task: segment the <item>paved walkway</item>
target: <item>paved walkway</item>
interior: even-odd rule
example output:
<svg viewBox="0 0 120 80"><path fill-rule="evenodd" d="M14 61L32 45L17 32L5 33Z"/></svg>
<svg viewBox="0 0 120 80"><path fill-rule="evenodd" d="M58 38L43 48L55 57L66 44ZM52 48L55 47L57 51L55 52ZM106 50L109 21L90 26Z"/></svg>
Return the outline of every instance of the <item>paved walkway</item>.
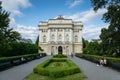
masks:
<svg viewBox="0 0 120 80"><path fill-rule="evenodd" d="M96 66L96 64L82 59L81 58L73 57L75 58L71 58L73 62L74 62L80 67L82 71L88 78L85 80L120 80L120 72L118 72L115 70L113 70L107 67L101 66ZM7 70L0 72L0 80L23 80L24 77L31 73L34 67L39 64L46 60L47 59L52 57L50 56L48 56L46 57L32 61L18 66L15 66Z"/></svg>
<svg viewBox="0 0 120 80"><path fill-rule="evenodd" d="M88 77L86 80L120 80L120 72L117 71L109 68L108 67L100 66L96 66L96 64L88 61L80 58L74 57L75 58L71 58L73 62L77 64L80 68L83 73Z"/></svg>
<svg viewBox="0 0 120 80"><path fill-rule="evenodd" d="M39 64L46 60L47 59L52 57L50 56L49 56L39 59L34 60L30 62L28 62L24 64L17 66L15 66L7 70L0 72L0 80L23 80L24 77L31 73L34 67Z"/></svg>

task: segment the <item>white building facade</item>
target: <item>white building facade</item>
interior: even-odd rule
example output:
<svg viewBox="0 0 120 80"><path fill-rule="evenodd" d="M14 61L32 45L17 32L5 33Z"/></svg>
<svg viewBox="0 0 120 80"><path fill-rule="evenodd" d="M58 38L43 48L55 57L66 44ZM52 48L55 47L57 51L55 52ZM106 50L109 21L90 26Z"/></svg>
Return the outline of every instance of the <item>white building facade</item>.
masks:
<svg viewBox="0 0 120 80"><path fill-rule="evenodd" d="M71 53L75 54L76 53L82 53L82 29L83 25L82 25L81 21L74 21L71 19L65 19L61 16L57 17L59 18L53 19L49 19L48 22L40 22L38 26L39 26L39 45L43 50L42 52L47 53L47 55L61 54L70 55L71 55ZM42 51L38 51L40 52Z"/></svg>

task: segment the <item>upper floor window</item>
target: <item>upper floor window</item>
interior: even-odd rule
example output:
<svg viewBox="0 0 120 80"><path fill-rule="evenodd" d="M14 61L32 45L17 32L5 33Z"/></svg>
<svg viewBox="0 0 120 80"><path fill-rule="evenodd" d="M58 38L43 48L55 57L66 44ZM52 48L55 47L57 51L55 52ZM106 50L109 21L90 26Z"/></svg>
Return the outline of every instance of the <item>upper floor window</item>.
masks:
<svg viewBox="0 0 120 80"><path fill-rule="evenodd" d="M58 29L58 32L62 32L62 29Z"/></svg>
<svg viewBox="0 0 120 80"><path fill-rule="evenodd" d="M58 37L58 41L62 41L62 36L61 33Z"/></svg>
<svg viewBox="0 0 120 80"><path fill-rule="evenodd" d="M51 41L54 41L55 40L55 36L56 35L52 34L51 39Z"/></svg>
<svg viewBox="0 0 120 80"><path fill-rule="evenodd" d="M75 29L74 32L79 32L79 30L77 29Z"/></svg>
<svg viewBox="0 0 120 80"><path fill-rule="evenodd" d="M47 29L42 29L42 32L47 32Z"/></svg>
<svg viewBox="0 0 120 80"><path fill-rule="evenodd" d="M74 42L78 42L78 37L77 34L74 38Z"/></svg>
<svg viewBox="0 0 120 80"><path fill-rule="evenodd" d="M69 29L65 29L65 32L69 32L71 30Z"/></svg>
<svg viewBox="0 0 120 80"><path fill-rule="evenodd" d="M57 30L55 29L51 29L51 32L55 32Z"/></svg>
<svg viewBox="0 0 120 80"><path fill-rule="evenodd" d="M69 35L67 33L66 37L66 41L69 41Z"/></svg>
<svg viewBox="0 0 120 80"><path fill-rule="evenodd" d="M46 36L44 34L43 39L43 43L47 42L46 41Z"/></svg>

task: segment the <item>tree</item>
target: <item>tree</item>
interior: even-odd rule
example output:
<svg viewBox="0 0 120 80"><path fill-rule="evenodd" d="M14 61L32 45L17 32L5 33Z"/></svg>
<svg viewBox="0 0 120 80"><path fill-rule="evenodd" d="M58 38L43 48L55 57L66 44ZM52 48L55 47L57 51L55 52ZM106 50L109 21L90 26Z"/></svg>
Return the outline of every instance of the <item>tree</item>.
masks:
<svg viewBox="0 0 120 80"><path fill-rule="evenodd" d="M82 37L83 48L87 48L85 47L87 46L89 42L83 38Z"/></svg>
<svg viewBox="0 0 120 80"><path fill-rule="evenodd" d="M10 14L4 10L3 11L2 7L0 2L0 44L5 43L3 42L7 42L14 41L20 39L20 37L21 37L19 33L15 31L12 31L14 30L10 28L9 25L10 20L9 17Z"/></svg>
<svg viewBox="0 0 120 80"><path fill-rule="evenodd" d="M9 16L10 14L4 10L2 9L1 2L0 3L0 51L1 55L0 53L1 57L2 55L6 55L9 51L10 50L12 49L10 45L8 44L14 41L16 41L21 38L20 34L18 32L14 31L13 30L13 29L9 27L9 23L10 21Z"/></svg>
<svg viewBox="0 0 120 80"><path fill-rule="evenodd" d="M101 49L100 47L100 43L96 42L89 42L88 44L84 49L84 53L88 54L101 55L100 53L100 49Z"/></svg>
<svg viewBox="0 0 120 80"><path fill-rule="evenodd" d="M35 43L37 46L39 42L39 37L38 35Z"/></svg>
<svg viewBox="0 0 120 80"><path fill-rule="evenodd" d="M102 29L100 37L102 39L103 45L107 45L107 48L108 50L106 51L110 51L110 49L114 49L113 48L115 49L110 52L112 53L113 52L117 52L117 55L120 56L120 36L119 38L120 32L120 0L91 0L92 5L95 11L96 11L101 8L106 8L107 10L108 11L104 14L103 15L103 19L105 23L109 23L110 24L108 28L109 29ZM108 45L106 44L110 44Z"/></svg>

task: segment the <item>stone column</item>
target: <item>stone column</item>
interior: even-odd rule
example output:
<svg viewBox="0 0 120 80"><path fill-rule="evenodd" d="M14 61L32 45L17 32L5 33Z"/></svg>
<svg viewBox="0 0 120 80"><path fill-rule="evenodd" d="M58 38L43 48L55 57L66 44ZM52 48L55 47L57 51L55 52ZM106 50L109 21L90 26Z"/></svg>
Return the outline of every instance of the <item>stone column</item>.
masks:
<svg viewBox="0 0 120 80"><path fill-rule="evenodd" d="M63 29L63 40L61 41L65 42L65 29Z"/></svg>
<svg viewBox="0 0 120 80"><path fill-rule="evenodd" d="M56 28L55 37L55 42L57 42L57 34L58 30Z"/></svg>
<svg viewBox="0 0 120 80"><path fill-rule="evenodd" d="M73 42L73 31L74 30L70 29L70 42Z"/></svg>
<svg viewBox="0 0 120 80"><path fill-rule="evenodd" d="M50 29L48 29L48 42L50 42L50 35L51 37L50 33Z"/></svg>
<svg viewBox="0 0 120 80"><path fill-rule="evenodd" d="M73 47L74 40L74 36L73 29L71 29L71 52L73 52L73 49L74 45Z"/></svg>
<svg viewBox="0 0 120 80"><path fill-rule="evenodd" d="M81 43L82 41L82 30L80 28L79 32L78 41L79 42Z"/></svg>
<svg viewBox="0 0 120 80"><path fill-rule="evenodd" d="M42 42L42 32L39 28L39 42Z"/></svg>

